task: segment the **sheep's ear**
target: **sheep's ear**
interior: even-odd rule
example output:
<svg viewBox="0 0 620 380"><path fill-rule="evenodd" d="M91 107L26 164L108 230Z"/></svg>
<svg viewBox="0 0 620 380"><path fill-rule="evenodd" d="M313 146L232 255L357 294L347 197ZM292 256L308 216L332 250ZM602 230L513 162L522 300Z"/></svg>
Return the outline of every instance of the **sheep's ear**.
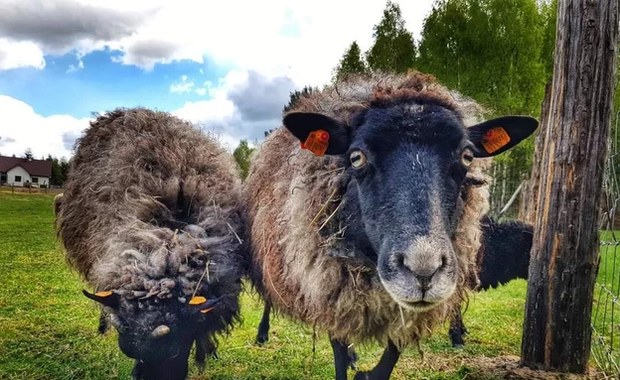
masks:
<svg viewBox="0 0 620 380"><path fill-rule="evenodd" d="M534 132L538 125L538 121L532 117L524 116L506 116L486 121L468 128L468 134L470 139L474 144L476 148L475 157L488 157L497 155L515 146Z"/></svg>
<svg viewBox="0 0 620 380"><path fill-rule="evenodd" d="M188 303L191 309L198 311L204 314L208 313L214 309L216 305L222 298L220 297L213 299L207 300L207 298L202 296L193 296Z"/></svg>
<svg viewBox="0 0 620 380"><path fill-rule="evenodd" d="M300 140L302 148L310 151L319 156L326 154L331 155L336 155L343 154L348 150L350 143L350 136L349 129L344 123L324 115L316 113L293 112L286 115L282 121L287 130Z"/></svg>
<svg viewBox="0 0 620 380"><path fill-rule="evenodd" d="M110 291L100 291L93 294L86 291L87 290L82 290L83 294L88 298L98 302L103 305L115 309L119 308L120 298L119 294Z"/></svg>

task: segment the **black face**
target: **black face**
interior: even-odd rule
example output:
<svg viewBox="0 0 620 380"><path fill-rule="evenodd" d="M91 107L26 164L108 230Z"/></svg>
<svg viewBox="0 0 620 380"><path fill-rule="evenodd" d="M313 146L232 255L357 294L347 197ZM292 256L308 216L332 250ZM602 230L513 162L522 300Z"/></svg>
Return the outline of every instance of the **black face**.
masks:
<svg viewBox="0 0 620 380"><path fill-rule="evenodd" d="M176 301L165 306L160 305L153 310L143 310L139 313L128 312L122 308L117 313L112 315L112 322L119 334L118 343L121 350L127 356L136 360L136 365L134 369L134 377L138 379L185 379L188 368L188 359L191 347L196 336L197 322L180 308L183 304Z"/></svg>
<svg viewBox="0 0 620 380"><path fill-rule="evenodd" d="M488 122L466 129L456 113L438 104L428 103L419 104L412 100L366 109L355 117L350 125L318 114L293 113L285 116L284 125L303 142L308 135L307 130L317 129L327 131L330 136L328 154L342 155L347 163L346 170L351 179L344 196L345 208L358 229L349 237L361 241L360 246L376 255L377 271L385 288L395 301L407 308L421 310L432 308L452 295L456 287L457 276L456 257L452 241L461 208L460 191L467 172L475 157L484 157L506 150L508 145L513 146L534 130L532 119L522 118L529 133L519 130L522 119L518 117L500 119L501 125ZM520 133L510 134L513 129Z"/></svg>
<svg viewBox="0 0 620 380"><path fill-rule="evenodd" d="M355 199L359 206L366 236L377 256L377 270L386 290L402 305L409 308L424 309L444 300L452 294L456 285L456 257L450 240L454 232L461 186L468 168L473 160L473 145L467 138L465 127L453 112L437 105L420 106L411 104L401 104L390 108L370 109L359 119L346 154L349 158L347 168L356 186L350 186L345 198Z"/></svg>
<svg viewBox="0 0 620 380"><path fill-rule="evenodd" d="M133 372L134 378L148 380L181 380L186 378L188 371L188 359L193 342L212 325L216 329L220 328L218 313L211 311L219 300L209 300L203 299L201 303L193 305L174 298L163 300L152 298L144 300L137 299L125 300L115 293L108 294L104 297L84 292L84 294L106 306L110 314L112 324L118 332L118 346L125 355L136 360Z"/></svg>

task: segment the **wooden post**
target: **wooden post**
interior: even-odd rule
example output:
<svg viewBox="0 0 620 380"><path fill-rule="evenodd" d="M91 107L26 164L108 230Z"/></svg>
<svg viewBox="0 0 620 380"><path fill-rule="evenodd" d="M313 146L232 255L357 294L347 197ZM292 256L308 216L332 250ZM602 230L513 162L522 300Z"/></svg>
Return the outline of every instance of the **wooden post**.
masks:
<svg viewBox="0 0 620 380"><path fill-rule="evenodd" d="M542 152L544 145L545 130L544 125L536 131L534 156L531 174L529 179L525 181L524 191L522 191L520 204L518 218L531 224L536 223L536 208L538 200L537 197L539 188L541 167ZM545 121L548 117L551 88L551 81L545 86L545 93L541 109L541 121Z"/></svg>
<svg viewBox="0 0 620 380"><path fill-rule="evenodd" d="M541 133L544 133L539 186L537 200L534 241L530 266L521 356L522 364L529 367L565 372L586 373L590 353L592 297L598 262L598 226L601 189L611 115L618 36L618 0L559 0L558 9L554 69L549 108L541 125Z"/></svg>

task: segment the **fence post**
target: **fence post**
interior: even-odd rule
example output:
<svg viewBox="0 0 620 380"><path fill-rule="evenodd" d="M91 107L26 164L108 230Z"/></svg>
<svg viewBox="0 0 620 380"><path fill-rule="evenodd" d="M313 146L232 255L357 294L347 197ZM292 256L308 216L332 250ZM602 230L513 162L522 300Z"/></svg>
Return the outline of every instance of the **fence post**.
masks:
<svg viewBox="0 0 620 380"><path fill-rule="evenodd" d="M558 7L554 71L548 112L542 122L540 133L544 133L539 186L537 200L534 240L530 266L521 356L521 363L529 367L566 372L583 373L587 371L591 344L591 319L593 289L597 270L599 214L601 202L603 171L607 149L608 130L611 118L618 36L618 0L559 0Z"/></svg>

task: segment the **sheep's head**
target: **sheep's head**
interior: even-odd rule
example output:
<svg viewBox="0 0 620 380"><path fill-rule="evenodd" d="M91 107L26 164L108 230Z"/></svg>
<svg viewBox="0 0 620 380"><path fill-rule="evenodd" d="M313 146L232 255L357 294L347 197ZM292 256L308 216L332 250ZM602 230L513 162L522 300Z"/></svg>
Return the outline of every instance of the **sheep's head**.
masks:
<svg viewBox="0 0 620 380"><path fill-rule="evenodd" d="M216 322L211 318L217 318L217 312L211 312L217 307L218 299L208 300L204 297L196 296L185 302L175 298L161 300L155 297L143 300L132 299L128 301L116 292L108 291L99 292L92 294L84 291L85 296L102 304L110 314L112 324L118 332L118 341L121 352L137 361L133 371L134 378L147 380L162 379L170 380L175 379L185 379L188 371L188 359L193 342L199 337L200 331L208 327L209 323Z"/></svg>
<svg viewBox="0 0 620 380"><path fill-rule="evenodd" d="M537 120L528 117L510 116L496 119L466 128L459 113L440 101L410 98L372 103L345 122L321 114L296 112L287 114L283 121L285 127L302 142L302 147L320 155L324 154L341 156L345 163L345 175L349 180L343 198L345 218L349 224L344 237L355 240L355 247L362 247L376 259L377 271L383 285L395 301L404 307L420 311L429 310L450 297L456 288L459 270L453 240L463 206L462 189L469 168L476 158L493 156L509 149L531 134L537 127Z"/></svg>

